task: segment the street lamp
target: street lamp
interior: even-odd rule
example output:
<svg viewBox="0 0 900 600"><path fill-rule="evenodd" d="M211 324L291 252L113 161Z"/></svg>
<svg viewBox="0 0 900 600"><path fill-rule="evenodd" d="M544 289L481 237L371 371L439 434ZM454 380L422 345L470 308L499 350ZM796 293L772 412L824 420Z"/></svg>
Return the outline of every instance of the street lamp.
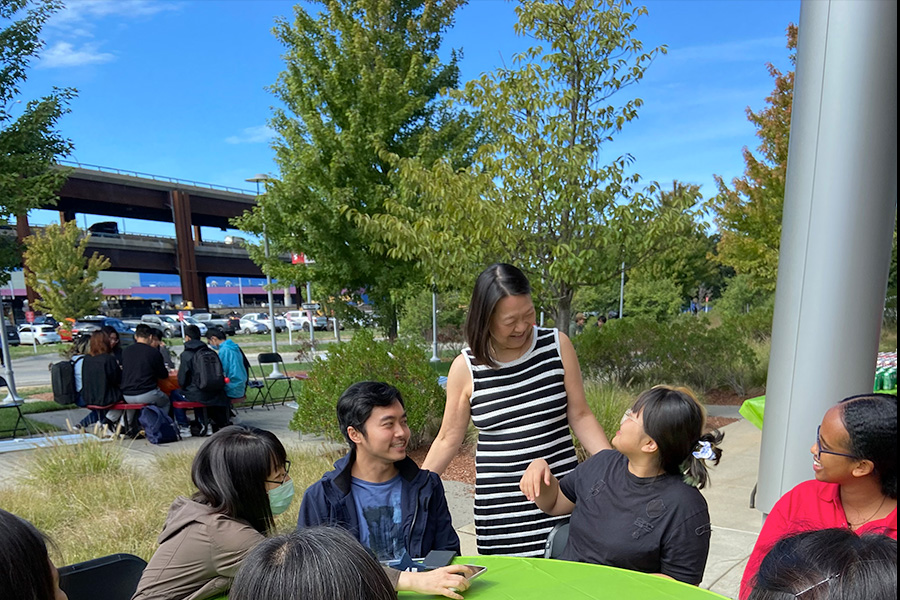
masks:
<svg viewBox="0 0 900 600"><path fill-rule="evenodd" d="M267 285L267 295L270 320L271 346L273 353L277 353L276 331L274 311L274 300L271 277L269 273L268 264L266 264L265 269ZM256 183L257 201L260 195L260 182L271 179L265 174L258 174L244 181ZM263 209L263 225L264 247L265 258L267 263L270 255L269 244L266 232L266 223ZM286 377L278 370L278 363L275 362L270 377L275 378L279 378Z"/></svg>

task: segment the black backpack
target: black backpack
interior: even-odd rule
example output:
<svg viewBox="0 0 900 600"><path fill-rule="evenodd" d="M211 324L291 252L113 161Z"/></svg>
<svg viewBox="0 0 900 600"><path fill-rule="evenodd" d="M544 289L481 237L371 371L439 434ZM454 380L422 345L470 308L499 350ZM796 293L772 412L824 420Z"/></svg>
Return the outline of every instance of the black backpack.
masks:
<svg viewBox="0 0 900 600"><path fill-rule="evenodd" d="M79 356L72 361L68 360L55 363L50 367L51 384L54 401L62 405L74 404L76 399L75 366L79 361L83 360L84 356Z"/></svg>
<svg viewBox="0 0 900 600"><path fill-rule="evenodd" d="M142 409L138 420L144 432L145 439L153 444L158 444L174 442L179 439L179 432L173 420L161 409L154 405L147 405Z"/></svg>
<svg viewBox="0 0 900 600"><path fill-rule="evenodd" d="M197 350L194 355L192 361L193 380L199 390L206 392L212 392L224 390L225 385L225 377L223 367L221 361L216 353L208 347L204 347Z"/></svg>

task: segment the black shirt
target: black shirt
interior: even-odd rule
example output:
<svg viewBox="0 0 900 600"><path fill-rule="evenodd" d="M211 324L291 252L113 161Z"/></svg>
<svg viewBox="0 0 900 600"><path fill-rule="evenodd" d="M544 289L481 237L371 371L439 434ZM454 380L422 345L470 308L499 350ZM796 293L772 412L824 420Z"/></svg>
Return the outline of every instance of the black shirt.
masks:
<svg viewBox="0 0 900 600"><path fill-rule="evenodd" d="M143 343L135 343L122 350L122 378L121 389L123 394L133 396L146 393L158 387L158 380L168 378L168 372L158 349Z"/></svg>
<svg viewBox="0 0 900 600"><path fill-rule="evenodd" d="M112 354L103 354L94 356L84 356L82 368L82 397L87 405L108 406L121 401L122 397L119 386L122 372L117 362Z"/></svg>
<svg viewBox="0 0 900 600"><path fill-rule="evenodd" d="M561 559L606 565L649 573L662 573L682 582L697 585L702 580L709 549L711 527L706 501L699 491L683 482L680 476L668 475L646 478L637 477L628 470L628 458L615 450L604 450L589 458L560 481L561 492L576 505L570 521L568 542Z"/></svg>

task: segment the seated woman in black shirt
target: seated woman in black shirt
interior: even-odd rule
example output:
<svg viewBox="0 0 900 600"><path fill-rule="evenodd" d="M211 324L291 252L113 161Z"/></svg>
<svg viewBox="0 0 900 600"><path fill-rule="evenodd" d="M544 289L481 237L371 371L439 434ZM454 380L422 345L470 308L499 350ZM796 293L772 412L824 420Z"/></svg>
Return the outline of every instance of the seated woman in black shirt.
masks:
<svg viewBox="0 0 900 600"><path fill-rule="evenodd" d="M87 405L109 406L123 400L120 388L122 370L111 351L108 335L102 331L96 331L91 334L88 353L89 355L84 358L82 370L82 397Z"/></svg>
<svg viewBox="0 0 900 600"><path fill-rule="evenodd" d="M568 540L562 559L600 564L657 574L695 585L701 582L708 554L711 528L706 501L698 490L709 481L704 460L719 460L722 451L717 447L724 435L716 431L704 434L705 410L687 389L658 386L641 394L631 409L626 412L612 442L614 449L601 451L587 459L560 481L553 476L546 461L539 459L530 464L520 482L521 491L545 512L552 515L572 514Z"/></svg>

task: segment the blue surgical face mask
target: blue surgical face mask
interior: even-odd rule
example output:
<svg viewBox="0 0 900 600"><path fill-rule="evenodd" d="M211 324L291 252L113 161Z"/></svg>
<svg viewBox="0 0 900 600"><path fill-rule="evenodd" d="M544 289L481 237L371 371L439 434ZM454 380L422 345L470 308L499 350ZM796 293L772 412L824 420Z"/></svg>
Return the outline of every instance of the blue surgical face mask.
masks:
<svg viewBox="0 0 900 600"><path fill-rule="evenodd" d="M294 488L292 479L289 479L277 487L268 491L270 505L273 515L277 515L281 514L287 510L291 503L294 495Z"/></svg>

